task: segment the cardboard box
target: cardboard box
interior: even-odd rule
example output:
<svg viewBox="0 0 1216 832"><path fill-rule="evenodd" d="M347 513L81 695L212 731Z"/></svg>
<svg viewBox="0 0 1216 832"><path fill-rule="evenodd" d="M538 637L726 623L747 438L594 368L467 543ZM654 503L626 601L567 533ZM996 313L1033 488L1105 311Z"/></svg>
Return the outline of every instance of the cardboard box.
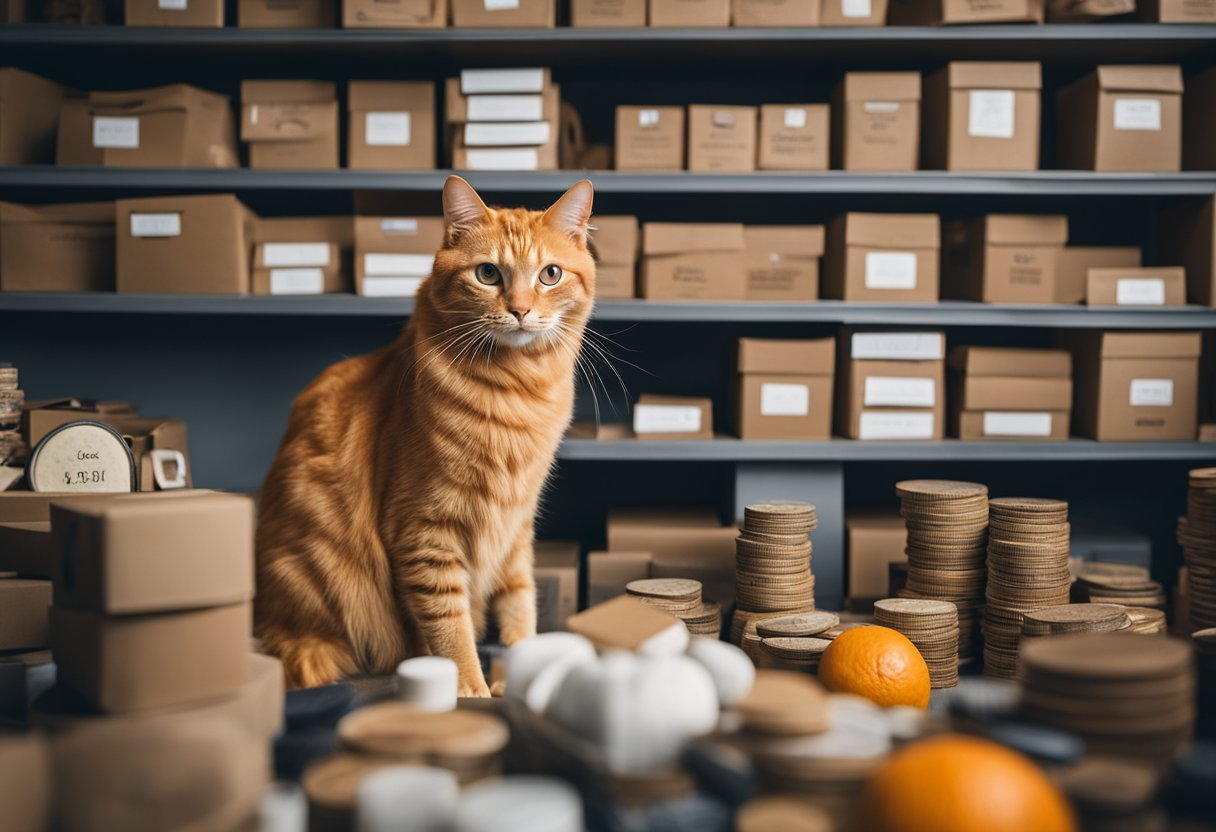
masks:
<svg viewBox="0 0 1216 832"><path fill-rule="evenodd" d="M594 215L591 221L590 241L597 259L595 296L604 299L629 299L636 297L636 269L640 248L640 236L638 220L635 216Z"/></svg>
<svg viewBox="0 0 1216 832"><path fill-rule="evenodd" d="M990 303L1054 303L1056 297L1055 274L1058 255L1068 239L1068 218L1064 215L1019 215L991 214L980 219L947 223L943 233L944 248L943 293L944 297Z"/></svg>
<svg viewBox="0 0 1216 832"><path fill-rule="evenodd" d="M951 432L961 440L1066 440L1068 435L1073 393L1071 354L1065 350L977 347L969 346L953 349L948 360L952 383Z"/></svg>
<svg viewBox="0 0 1216 832"><path fill-rule="evenodd" d="M113 426L113 419L137 415L139 409L129 402L113 401L84 401L70 398L32 402L27 402L22 412L22 432L31 448L49 432L62 424L83 419L98 421ZM49 520L49 507L35 516L26 518L17 517L11 519L26 519ZM6 493L4 497L13 497L13 494Z"/></svg>
<svg viewBox="0 0 1216 832"><path fill-rule="evenodd" d="M349 130L347 152L347 167L353 169L408 170L434 169L436 164L435 88L432 82L351 81L348 87Z"/></svg>
<svg viewBox="0 0 1216 832"><path fill-rule="evenodd" d="M649 0L649 26L653 28L723 28L729 26L731 17L731 0Z"/></svg>
<svg viewBox="0 0 1216 832"><path fill-rule="evenodd" d="M0 69L0 165L50 164L54 159L54 145L64 91L60 85L31 73L12 67Z"/></svg>
<svg viewBox="0 0 1216 832"><path fill-rule="evenodd" d="M760 119L757 168L761 170L827 170L829 161L829 138L830 130L829 107L823 104L769 104L760 106Z"/></svg>
<svg viewBox="0 0 1216 832"><path fill-rule="evenodd" d="M815 27L819 25L820 13L820 0L732 0L732 25L736 27L776 27L780 28L801 27Z"/></svg>
<svg viewBox="0 0 1216 832"><path fill-rule="evenodd" d="M1057 332L1058 341L1072 350L1074 359L1074 430L1077 434L1102 441L1195 441L1197 418L1198 363L1200 351L1200 335L1196 332L1084 332Z"/></svg>
<svg viewBox="0 0 1216 832"><path fill-rule="evenodd" d="M263 29L333 29L337 24L337 9L339 0L238 0L238 26L242 28Z"/></svg>
<svg viewBox="0 0 1216 832"><path fill-rule="evenodd" d="M1039 168L1041 89L1041 65L1036 62L1001 63L997 62L953 62L925 79L923 106L923 160L925 168L964 171L1031 171Z"/></svg>
<svg viewBox="0 0 1216 832"><path fill-rule="evenodd" d="M1098 66L1095 72L1058 92L1059 166L1063 168L1102 171L1147 171L1176 172L1181 169L1181 114L1183 83L1180 66L1117 66Z"/></svg>
<svg viewBox="0 0 1216 832"><path fill-rule="evenodd" d="M1048 22L1093 22L1129 14L1135 11L1138 4L1136 0L1047 0L1046 18Z"/></svg>
<svg viewBox="0 0 1216 832"><path fill-rule="evenodd" d="M354 222L355 232L355 285L357 294L369 297L411 297L432 270L435 252L443 246L444 234L443 218L438 217L356 217Z"/></svg>
<svg viewBox="0 0 1216 832"><path fill-rule="evenodd" d="M678 171L685 169L685 111L683 107L617 106L616 111L615 168L621 171Z"/></svg>
<svg viewBox="0 0 1216 832"><path fill-rule="evenodd" d="M669 440L674 439L713 439L712 410L712 401L708 398L665 396L641 394L633 409L633 431L637 439Z"/></svg>
<svg viewBox="0 0 1216 832"><path fill-rule="evenodd" d="M824 228L820 226L744 226L744 238L746 257L746 299L750 301L782 302L787 301L812 301L818 299L819 262L824 250Z"/></svg>
<svg viewBox="0 0 1216 832"><path fill-rule="evenodd" d="M1087 304L1091 306L1138 306L1145 307L1182 306L1186 305L1186 282L1185 269L1181 267L1127 267L1107 269L1089 269L1087 281Z"/></svg>
<svg viewBox="0 0 1216 832"><path fill-rule="evenodd" d="M440 29L446 27L449 14L449 0L339 0L342 4L342 24L344 28L401 29Z"/></svg>
<svg viewBox="0 0 1216 832"><path fill-rule="evenodd" d="M670 645L684 643L688 636L685 623L666 612L628 596L622 596L608 601L571 617L567 622L567 629L588 639L600 650L623 650L643 653L670 654Z"/></svg>
<svg viewBox="0 0 1216 832"><path fill-rule="evenodd" d="M862 27L885 26L888 14L888 0L824 0L821 7L820 25L826 27Z"/></svg>
<svg viewBox="0 0 1216 832"><path fill-rule="evenodd" d="M31 578L50 578L52 570L53 551L50 521L15 521L5 520L0 522L0 570L16 572L20 575ZM0 502L0 510L7 508L7 495L32 492L3 492L6 499Z"/></svg>
<svg viewBox="0 0 1216 832"><path fill-rule="evenodd" d="M606 538L609 552L648 552L653 563L659 563L665 571L696 571L703 583L703 595L729 608L734 600L735 540L739 532L736 526L723 526L713 510L706 508L625 508L611 510L608 517Z"/></svg>
<svg viewBox="0 0 1216 832"><path fill-rule="evenodd" d="M773 439L828 440L831 435L833 378L835 359L835 340L831 338L808 340L787 340L741 338L737 345L735 404L735 429L741 439Z"/></svg>
<svg viewBox="0 0 1216 832"><path fill-rule="evenodd" d="M1216 3L1211 0L1137 0L1135 6L1141 20L1164 23L1207 24L1216 23Z"/></svg>
<svg viewBox="0 0 1216 832"><path fill-rule="evenodd" d="M50 643L58 667L59 681L86 698L92 706L106 713L127 713L194 704L236 694L248 680L249 669L247 657L251 625L251 605L244 603L224 607L159 615L107 617L84 611L50 607Z"/></svg>
<svg viewBox="0 0 1216 832"><path fill-rule="evenodd" d="M115 207L114 202L27 206L0 202L0 291L66 291L70 292L113 291L115 287Z"/></svg>
<svg viewBox="0 0 1216 832"><path fill-rule="evenodd" d="M452 12L452 27L457 28L554 28L556 24L556 6L554 0L451 0Z"/></svg>
<svg viewBox="0 0 1216 832"><path fill-rule="evenodd" d="M124 0L124 25L136 27L201 27L220 28L224 26L224 0L132 0Z"/></svg>
<svg viewBox="0 0 1216 832"><path fill-rule="evenodd" d="M688 106L688 167L689 171L714 172L720 171L747 172L756 170L756 150L758 111L756 107L693 104Z"/></svg>
<svg viewBox="0 0 1216 832"><path fill-rule="evenodd" d="M1044 0L893 0L890 7L889 24L896 26L924 26L935 25L1009 23L1042 23L1044 19Z"/></svg>
<svg viewBox="0 0 1216 832"><path fill-rule="evenodd" d="M647 26L648 0L571 0L571 26L575 28L643 28Z"/></svg>
<svg viewBox="0 0 1216 832"><path fill-rule="evenodd" d="M6 828L11 832L39 832L51 828L52 792L52 780L49 752L44 738L37 734L7 733L0 737L0 802L5 808Z"/></svg>
<svg viewBox="0 0 1216 832"><path fill-rule="evenodd" d="M746 261L743 225L735 223L644 223L642 229L643 239L641 281L641 296L648 299L664 300L744 300L746 296Z"/></svg>
<svg viewBox="0 0 1216 832"><path fill-rule="evenodd" d="M179 419L146 418L135 416L120 416L103 420L118 431L130 447L136 463L141 492L170 491L178 492L192 487L192 476L189 459L186 423Z"/></svg>
<svg viewBox="0 0 1216 832"><path fill-rule="evenodd" d="M1186 79L1186 94L1183 98L1183 154L1182 165L1184 170L1216 171L1216 108L1212 105L1216 98L1216 67ZM1209 0L1206 5L1216 13L1216 0Z"/></svg>
<svg viewBox="0 0 1216 832"><path fill-rule="evenodd" d="M834 168L853 171L916 171L919 157L921 78L918 72L849 72L835 88L832 99L832 131L831 146Z"/></svg>
<svg viewBox="0 0 1216 832"><path fill-rule="evenodd" d="M856 331L846 328L841 331L837 352L836 432L846 438L866 440L933 440L943 438L945 401L944 378L945 338L942 332L910 331Z"/></svg>
<svg viewBox="0 0 1216 832"><path fill-rule="evenodd" d="M1134 247L1066 247L1056 252L1056 284L1053 302L1064 304L1086 303L1088 272L1095 268L1138 267L1141 263L1141 249Z"/></svg>
<svg viewBox="0 0 1216 832"><path fill-rule="evenodd" d="M625 587L630 582L649 578L652 555L648 552L632 552L599 551L588 553L587 562L586 595L588 607L595 606L625 593Z"/></svg>
<svg viewBox="0 0 1216 832"><path fill-rule="evenodd" d="M849 213L835 217L827 226L827 247L822 285L823 297L853 301L903 302L908 301L937 301L939 297L939 250L941 241L938 215L929 214L887 214Z"/></svg>
<svg viewBox="0 0 1216 832"><path fill-rule="evenodd" d="M534 545L534 573L537 603L537 632L546 632L564 630L566 620L578 611L580 544L576 541L538 541Z"/></svg>
<svg viewBox="0 0 1216 832"><path fill-rule="evenodd" d="M462 78L448 78L445 84L445 122L449 125L488 122L518 122L541 121L556 123L560 115L560 87L549 80L547 70L532 70L535 92L487 93L466 94L462 92Z"/></svg>
<svg viewBox="0 0 1216 832"><path fill-rule="evenodd" d="M155 197L119 200L117 204L116 286L118 293L250 294L251 241L257 217L233 195L214 195Z"/></svg>
<svg viewBox="0 0 1216 832"><path fill-rule="evenodd" d="M249 145L249 167L260 169L330 169L339 167L338 146L338 109L336 86L333 82L311 81L258 81L241 82L241 139Z"/></svg>
<svg viewBox="0 0 1216 832"><path fill-rule="evenodd" d="M51 582L46 580L15 578L0 578L0 651L44 649L48 644L48 611L51 595Z"/></svg>
<svg viewBox="0 0 1216 832"><path fill-rule="evenodd" d="M316 294L324 292L343 292L352 290L350 265L353 249L353 219L348 216L260 219L255 227L251 291L254 295L283 294Z"/></svg>
<svg viewBox="0 0 1216 832"><path fill-rule="evenodd" d="M1185 200L1163 207L1159 213L1158 242L1160 251L1172 261L1183 263L1187 277L1187 297L1190 302L1210 306L1216 305L1216 197L1206 197L1201 200ZM1113 265L1140 265L1138 260L1134 263Z"/></svg>
<svg viewBox="0 0 1216 832"><path fill-rule="evenodd" d="M847 509L845 515L846 556L848 565L846 595L853 599L878 599L887 597L889 563L905 563L906 524L897 509Z"/></svg>
<svg viewBox="0 0 1216 832"><path fill-rule="evenodd" d="M234 122L229 98L182 83L149 89L115 92L91 92L87 98L65 98L61 108L58 132L56 162L60 165L100 165L110 167L234 168L239 166Z"/></svg>

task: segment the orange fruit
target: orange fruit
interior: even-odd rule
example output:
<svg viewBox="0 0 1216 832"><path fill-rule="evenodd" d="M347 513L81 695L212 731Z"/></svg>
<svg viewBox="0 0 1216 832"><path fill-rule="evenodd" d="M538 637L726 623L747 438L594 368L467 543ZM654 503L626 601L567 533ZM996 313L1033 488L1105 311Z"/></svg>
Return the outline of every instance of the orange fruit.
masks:
<svg viewBox="0 0 1216 832"><path fill-rule="evenodd" d="M1075 832L1077 825L1068 801L1037 765L1022 755L990 741L960 734L943 734L907 745L882 765L868 781L856 805L854 829L891 832Z"/></svg>
<svg viewBox="0 0 1216 832"><path fill-rule="evenodd" d="M860 695L884 707L899 706L927 708L930 695L930 677L925 661L913 643L896 630L878 626L866 626L847 631L835 639L822 655L818 671L818 678L830 691Z"/></svg>

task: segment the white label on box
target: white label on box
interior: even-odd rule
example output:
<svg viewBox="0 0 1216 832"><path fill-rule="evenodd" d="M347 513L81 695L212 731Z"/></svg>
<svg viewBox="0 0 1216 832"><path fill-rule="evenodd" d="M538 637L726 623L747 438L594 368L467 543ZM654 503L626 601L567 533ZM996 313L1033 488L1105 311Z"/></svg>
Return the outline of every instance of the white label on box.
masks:
<svg viewBox="0 0 1216 832"><path fill-rule="evenodd" d="M969 96L969 107L968 130L970 136L1011 139L1014 135L1015 115L1015 93L1011 90L971 90Z"/></svg>
<svg viewBox="0 0 1216 832"><path fill-rule="evenodd" d="M187 10L188 6L188 0L157 0L158 9L165 10Z"/></svg>
<svg viewBox="0 0 1216 832"><path fill-rule="evenodd" d="M761 383L760 388L760 412L762 416L806 416L809 412L809 386L801 384L773 383Z"/></svg>
<svg viewBox="0 0 1216 832"><path fill-rule="evenodd" d="M872 4L871 0L841 0L841 13L843 18L865 18L872 16Z"/></svg>
<svg viewBox="0 0 1216 832"><path fill-rule="evenodd" d="M657 127L660 121L660 112L656 109L643 109L638 112L638 125L641 127Z"/></svg>
<svg viewBox="0 0 1216 832"><path fill-rule="evenodd" d="M917 287L917 255L913 252L867 252L865 262L865 275L864 284L866 289L889 290L911 290Z"/></svg>
<svg viewBox="0 0 1216 832"><path fill-rule="evenodd" d="M468 122L523 121L540 121L543 117L543 97L539 95L476 95L467 97L466 108Z"/></svg>
<svg viewBox="0 0 1216 832"><path fill-rule="evenodd" d="M545 77L544 69L538 68L526 69L466 69L461 71L461 92L466 95L481 93L540 93L544 91Z"/></svg>
<svg viewBox="0 0 1216 832"><path fill-rule="evenodd" d="M466 151L467 157L467 166L469 170L489 170L504 171L527 170L539 170L539 154L536 148L521 148L508 150L490 149L470 149Z"/></svg>
<svg viewBox="0 0 1216 832"><path fill-rule="evenodd" d="M1116 305L1153 306L1161 306L1165 304L1165 281L1160 278L1121 278L1116 281Z"/></svg>
<svg viewBox="0 0 1216 832"><path fill-rule="evenodd" d="M329 243L315 242L313 243L263 243L262 248L262 266L269 267L329 266L330 248Z"/></svg>
<svg viewBox="0 0 1216 832"><path fill-rule="evenodd" d="M139 147L139 117L102 117L98 116L93 119L93 147L98 148L110 148L135 149Z"/></svg>
<svg viewBox="0 0 1216 832"><path fill-rule="evenodd" d="M917 378L870 376L865 379L863 404L867 407L933 407L936 402L936 384L934 378Z"/></svg>
<svg viewBox="0 0 1216 832"><path fill-rule="evenodd" d="M365 297L412 297L416 295L424 277L388 276L372 276L363 278L361 288L361 295Z"/></svg>
<svg viewBox="0 0 1216 832"><path fill-rule="evenodd" d="M860 415L859 426L859 438L865 440L906 439L925 440L934 438L935 414L930 413L867 412L863 411Z"/></svg>
<svg viewBox="0 0 1216 832"><path fill-rule="evenodd" d="M484 9L487 11L511 10L520 8L520 0L484 0Z"/></svg>
<svg viewBox="0 0 1216 832"><path fill-rule="evenodd" d="M1121 99L1117 98L1114 102L1114 127L1118 130L1157 131L1162 130L1161 121L1161 103L1159 99L1149 98Z"/></svg>
<svg viewBox="0 0 1216 832"><path fill-rule="evenodd" d="M875 101L867 101L863 103L863 111L869 113L880 113L895 112L899 110L900 106L899 102Z"/></svg>
<svg viewBox="0 0 1216 832"><path fill-rule="evenodd" d="M1130 384L1130 392L1129 401L1131 406L1143 406L1168 407L1173 405L1173 379L1133 379Z"/></svg>
<svg viewBox="0 0 1216 832"><path fill-rule="evenodd" d="M649 404L637 404L634 408L634 417L633 422L634 432L638 434L655 433L697 433L701 431L701 408L693 406Z"/></svg>
<svg viewBox="0 0 1216 832"><path fill-rule="evenodd" d="M177 213L132 213L130 217L131 231L131 237L175 237L181 235L181 215Z"/></svg>
<svg viewBox="0 0 1216 832"><path fill-rule="evenodd" d="M546 144L550 139L550 126L549 122L492 123L474 123L466 125L464 133L464 143L466 147L490 147L537 146Z"/></svg>
<svg viewBox="0 0 1216 832"><path fill-rule="evenodd" d="M804 129L807 124L807 111L803 108L786 108L784 111L784 127L787 129Z"/></svg>
<svg viewBox="0 0 1216 832"><path fill-rule="evenodd" d="M723 128L733 128L735 125L735 114L730 111L723 110L721 111L713 111L711 119L714 127Z"/></svg>
<svg viewBox="0 0 1216 832"><path fill-rule="evenodd" d="M276 268L270 270L270 295L311 295L324 293L324 274L321 268Z"/></svg>
<svg viewBox="0 0 1216 832"><path fill-rule="evenodd" d="M429 254L387 253L365 253L364 258L364 274L378 276L428 276L433 268L434 256Z"/></svg>
<svg viewBox="0 0 1216 832"><path fill-rule="evenodd" d="M1052 414L1048 412L1005 412L989 411L983 413L982 433L986 436L1029 437L1050 437L1052 428Z"/></svg>
<svg viewBox="0 0 1216 832"><path fill-rule="evenodd" d="M400 147L409 146L411 139L411 117L409 112L367 112L365 120L365 136L366 144L370 146L389 146Z"/></svg>
<svg viewBox="0 0 1216 832"><path fill-rule="evenodd" d="M414 218L383 218L380 223L381 232L387 234L399 234L404 233L413 234L417 234L419 229L418 220Z"/></svg>
<svg viewBox="0 0 1216 832"><path fill-rule="evenodd" d="M940 333L890 332L873 332L852 334L850 354L853 360L941 360L943 356L943 339Z"/></svg>

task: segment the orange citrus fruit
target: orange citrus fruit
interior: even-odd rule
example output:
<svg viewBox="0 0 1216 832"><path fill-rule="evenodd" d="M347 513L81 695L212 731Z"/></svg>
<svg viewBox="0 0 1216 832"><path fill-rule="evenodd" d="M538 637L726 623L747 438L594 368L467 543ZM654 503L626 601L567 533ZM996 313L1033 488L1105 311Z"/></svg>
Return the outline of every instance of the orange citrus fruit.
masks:
<svg viewBox="0 0 1216 832"><path fill-rule="evenodd" d="M818 671L819 680L832 692L858 694L884 707L903 706L927 708L930 695L930 679L926 663L915 645L897 630L879 626L866 626L846 631L834 640L822 655Z"/></svg>
<svg viewBox="0 0 1216 832"><path fill-rule="evenodd" d="M958 734L944 734L910 744L887 760L869 780L856 805L855 829L891 832L1075 832L1077 825L1067 799L1038 767L1026 757L991 741Z"/></svg>

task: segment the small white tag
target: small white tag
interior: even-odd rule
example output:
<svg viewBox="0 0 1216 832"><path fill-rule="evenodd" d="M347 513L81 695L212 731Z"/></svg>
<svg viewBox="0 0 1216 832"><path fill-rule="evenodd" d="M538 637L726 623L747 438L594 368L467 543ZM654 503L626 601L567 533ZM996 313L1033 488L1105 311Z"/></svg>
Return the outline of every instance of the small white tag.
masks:
<svg viewBox="0 0 1216 832"><path fill-rule="evenodd" d="M433 268L434 256L429 254L387 253L365 253L364 258L364 274L376 276L428 276Z"/></svg>
<svg viewBox="0 0 1216 832"><path fill-rule="evenodd" d="M385 218L380 221L380 229L382 233L389 234L400 234L404 233L413 234L417 234L419 229L418 220L414 218Z"/></svg>
<svg viewBox="0 0 1216 832"><path fill-rule="evenodd" d="M511 10L520 8L520 0L484 0L484 9L487 11Z"/></svg>
<svg viewBox="0 0 1216 832"><path fill-rule="evenodd" d="M538 68L526 69L466 69L461 71L461 92L466 95L478 93L540 93L544 91L545 77L544 69Z"/></svg>
<svg viewBox="0 0 1216 832"><path fill-rule="evenodd" d="M899 102L873 101L867 101L863 103L863 112L874 113L894 112L899 110L900 106Z"/></svg>
<svg viewBox="0 0 1216 832"><path fill-rule="evenodd" d="M469 170L496 170L503 171L526 170L537 170L539 166L539 154L537 148L522 148L518 149L467 149L467 166Z"/></svg>
<svg viewBox="0 0 1216 832"><path fill-rule="evenodd" d="M809 386L800 384L770 383L761 383L760 388L760 412L762 416L806 416L809 412Z"/></svg>
<svg viewBox="0 0 1216 832"><path fill-rule="evenodd" d="M1015 114L1015 93L1011 90L971 90L969 96L969 107L968 130L970 137L1014 138Z"/></svg>
<svg viewBox="0 0 1216 832"><path fill-rule="evenodd" d="M367 112L365 120L365 135L367 146L390 146L401 147L408 146L411 141L411 116L409 112Z"/></svg>
<svg viewBox="0 0 1216 832"><path fill-rule="evenodd" d="M656 109L646 109L638 111L638 125L641 127L654 127L658 125L660 120L660 112Z"/></svg>
<svg viewBox="0 0 1216 832"><path fill-rule="evenodd" d="M328 266L330 258L330 245L326 243L263 243L262 248L262 266L269 267Z"/></svg>
<svg viewBox="0 0 1216 832"><path fill-rule="evenodd" d="M939 333L925 333L876 332L872 333L853 333L851 343L851 359L859 360L941 360L943 356L943 339Z"/></svg>
<svg viewBox="0 0 1216 832"><path fill-rule="evenodd" d="M102 117L98 116L93 119L93 147L98 148L108 148L135 149L139 147L139 117Z"/></svg>
<svg viewBox="0 0 1216 832"><path fill-rule="evenodd" d="M474 123L466 125L464 133L464 143L466 147L489 147L538 146L546 144L550 139L550 126L549 122L538 122L508 123Z"/></svg>
<svg viewBox="0 0 1216 832"><path fill-rule="evenodd" d="M1130 384L1130 390L1129 401L1131 406L1152 406L1167 407L1173 405L1173 379L1133 379Z"/></svg>
<svg viewBox="0 0 1216 832"><path fill-rule="evenodd" d="M250 123L254 125L258 124L259 111L259 107L256 103L252 105L251 104L249 109L250 117Z"/></svg>
<svg viewBox="0 0 1216 832"><path fill-rule="evenodd" d="M843 18L865 18L872 16L872 5L871 0L841 0L841 13Z"/></svg>
<svg viewBox="0 0 1216 832"><path fill-rule="evenodd" d="M362 279L361 295L365 297L412 297L416 295L419 287L425 278L421 277L404 277L373 276Z"/></svg>
<svg viewBox="0 0 1216 832"><path fill-rule="evenodd" d="M1148 98L1122 99L1117 98L1114 102L1114 126L1116 130L1161 131L1161 103L1159 99Z"/></svg>
<svg viewBox="0 0 1216 832"><path fill-rule="evenodd" d="M270 270L270 295L311 295L324 293L324 274L321 268L276 268Z"/></svg>
<svg viewBox="0 0 1216 832"><path fill-rule="evenodd" d="M1116 281L1116 305L1151 306L1161 306L1165 304L1165 281L1160 278L1121 278Z"/></svg>
<svg viewBox="0 0 1216 832"><path fill-rule="evenodd" d="M714 111L712 114L712 123L714 127L731 129L735 126L735 114L730 111Z"/></svg>
<svg viewBox="0 0 1216 832"><path fill-rule="evenodd" d="M917 284L917 255L913 252L867 252L865 262L865 275L864 284L867 289L892 290L908 290L915 289Z"/></svg>
<svg viewBox="0 0 1216 832"><path fill-rule="evenodd" d="M636 434L655 433L697 433L701 431L701 408L692 406L649 404L637 404L634 408L633 430Z"/></svg>
<svg viewBox="0 0 1216 832"><path fill-rule="evenodd" d="M807 122L807 111L803 108L786 108L784 111L784 127L787 129L805 129Z"/></svg>
<svg viewBox="0 0 1216 832"><path fill-rule="evenodd" d="M471 122L486 121L490 122L501 121L540 121L543 117L543 97L539 95L476 95L467 97L466 106L467 120Z"/></svg>
<svg viewBox="0 0 1216 832"><path fill-rule="evenodd" d="M932 378L915 378L871 376L865 378L863 405L867 407L933 407L936 402L936 380Z"/></svg>
<svg viewBox="0 0 1216 832"><path fill-rule="evenodd" d="M934 438L935 414L931 413L867 412L861 412L859 423L859 435L862 440L913 439L925 440Z"/></svg>
<svg viewBox="0 0 1216 832"><path fill-rule="evenodd" d="M162 10L186 10L188 7L188 0L157 0L158 8Z"/></svg>
<svg viewBox="0 0 1216 832"><path fill-rule="evenodd" d="M1052 414L1048 412L1000 412L990 411L983 414L982 434L986 436L1047 437L1051 436Z"/></svg>
<svg viewBox="0 0 1216 832"><path fill-rule="evenodd" d="M132 213L130 217L131 237L175 237L181 235L181 215L177 213L163 213L151 214Z"/></svg>

